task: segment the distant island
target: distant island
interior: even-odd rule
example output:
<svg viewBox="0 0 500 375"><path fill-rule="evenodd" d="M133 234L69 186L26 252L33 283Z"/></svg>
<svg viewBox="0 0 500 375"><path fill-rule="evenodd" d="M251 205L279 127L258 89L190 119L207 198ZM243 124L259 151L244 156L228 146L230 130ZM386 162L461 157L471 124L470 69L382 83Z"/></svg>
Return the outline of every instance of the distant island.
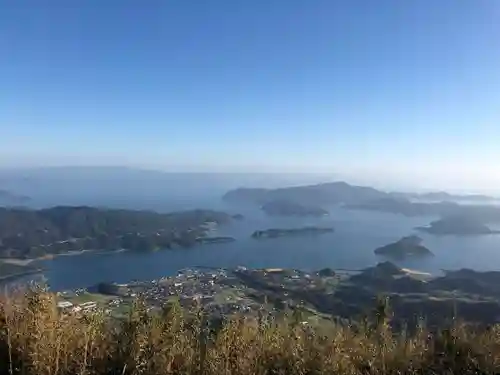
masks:
<svg viewBox="0 0 500 375"><path fill-rule="evenodd" d="M459 204L452 202L426 203L420 202L412 202L405 198L388 197L354 204L350 204L344 205L345 208L353 210L360 210L375 211L399 214L410 217L421 216L436 216L453 214L461 210L466 208L466 206L460 206Z"/></svg>
<svg viewBox="0 0 500 375"><path fill-rule="evenodd" d="M480 194L452 194L442 191L435 191L437 192L417 193L391 193L397 197L402 197L410 199L441 202L443 201L460 202L464 201L473 202L489 202L494 201L499 199L491 196Z"/></svg>
<svg viewBox="0 0 500 375"><path fill-rule="evenodd" d="M357 202L387 197L388 193L383 192L370 187L357 186L351 185L345 182L332 182L313 185L290 187L273 189L253 188L240 188L227 192L223 197L224 201L244 203L249 203L261 205L277 200L282 200L295 202L299 204L319 206L343 203L359 203Z"/></svg>
<svg viewBox="0 0 500 375"><path fill-rule="evenodd" d="M456 235L460 236L475 235L479 235L498 234L500 231L496 231L491 229L486 225L480 221L470 217L462 216L453 216L440 219L432 222L426 227L418 227L417 230L436 235Z"/></svg>
<svg viewBox="0 0 500 375"><path fill-rule="evenodd" d="M375 254L389 257L399 259L407 257L422 256L432 256L433 254L429 249L422 245L423 240L420 237L413 235L409 236L406 236L395 242L378 248L374 250Z"/></svg>
<svg viewBox="0 0 500 375"><path fill-rule="evenodd" d="M290 200L294 202L322 205L327 204L357 204L385 199L390 199L410 202L410 200L424 200L442 202L455 202L466 201L487 202L497 200L495 197L479 194L451 194L443 191L422 193L390 192L381 191L372 187L352 185L342 181L338 181L311 185L285 187L272 189L260 188L240 188L228 191L222 198L227 201L263 204L278 199Z"/></svg>
<svg viewBox="0 0 500 375"><path fill-rule="evenodd" d="M147 251L175 246L188 247L200 243L229 241L229 238L220 237L204 240L216 225L228 223L234 219L230 214L209 210L190 210L163 214L150 211L142 211L88 207L77 207L62 206L39 210L0 208L0 258L30 259L79 252L85 250L128 250Z"/></svg>
<svg viewBox="0 0 500 375"><path fill-rule="evenodd" d="M341 181L311 185L287 187L274 189L256 188L240 188L229 191L222 197L226 202L245 203L263 206L276 201L287 201L310 207L322 207L330 205L342 205L345 209L384 212L403 215L411 217L416 216L437 216L442 217L454 215L465 215L482 219L486 222L500 222L500 207L485 203L496 200L495 198L483 195L455 195L444 192L416 193L385 192L371 187L351 185ZM457 203L462 201L479 202L484 202L483 204L461 205Z"/></svg>
<svg viewBox="0 0 500 375"><path fill-rule="evenodd" d="M314 235L334 232L334 228L328 227L320 227L309 226L305 227L288 229L283 229L275 228L264 230L258 230L253 233L252 237L257 239L264 238L275 238L287 236L306 235Z"/></svg>
<svg viewBox="0 0 500 375"><path fill-rule="evenodd" d="M500 222L500 207L492 205L463 205L453 202L439 202L435 203L413 202L403 198L395 198L393 197L374 200L353 204L346 204L343 208L354 210L361 210L383 212L403 215L408 217L425 216L437 216L444 217L457 216L468 217L472 220L480 220L484 222Z"/></svg>
<svg viewBox="0 0 500 375"><path fill-rule="evenodd" d="M301 217L308 216L326 216L329 214L327 210L317 206L310 206L301 204L288 200L274 200L264 204L261 208L267 215L274 216L297 216Z"/></svg>

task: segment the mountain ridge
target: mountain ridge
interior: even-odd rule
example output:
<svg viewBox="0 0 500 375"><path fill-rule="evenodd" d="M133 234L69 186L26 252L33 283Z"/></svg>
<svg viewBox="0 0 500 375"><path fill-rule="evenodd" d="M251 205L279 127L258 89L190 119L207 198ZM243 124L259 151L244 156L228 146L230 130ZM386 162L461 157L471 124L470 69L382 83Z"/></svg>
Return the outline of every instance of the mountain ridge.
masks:
<svg viewBox="0 0 500 375"><path fill-rule="evenodd" d="M229 201L244 201L262 204L272 200L285 199L294 200L299 203L312 203L312 202L328 204L342 203L347 204L356 204L364 202L371 202L383 199L413 203L411 200L433 200L445 203L451 203L457 201L467 201L486 202L498 200L495 197L481 194L452 194L447 192L441 191L421 193L413 193L390 191L385 191L369 186L356 185L350 184L344 181L334 181L314 184L274 188L261 188L241 187L227 191L223 196L223 199Z"/></svg>

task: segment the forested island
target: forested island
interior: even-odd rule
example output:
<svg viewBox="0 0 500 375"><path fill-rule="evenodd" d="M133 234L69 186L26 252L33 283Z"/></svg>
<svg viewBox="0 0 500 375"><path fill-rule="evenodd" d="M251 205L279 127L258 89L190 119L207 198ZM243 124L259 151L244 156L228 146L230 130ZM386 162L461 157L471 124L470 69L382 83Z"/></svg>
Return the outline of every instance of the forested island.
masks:
<svg viewBox="0 0 500 375"><path fill-rule="evenodd" d="M433 254L429 249L422 245L423 240L420 237L413 235L409 236L406 236L395 242L378 248L374 250L375 254L389 257L397 259L401 259L407 257L413 257L432 256Z"/></svg>
<svg viewBox="0 0 500 375"><path fill-rule="evenodd" d="M311 185L287 187L274 189L252 188L241 188L229 191L223 196L224 200L230 202L255 204L264 206L276 201L285 201L308 207L321 207L331 205L340 205L346 209L384 212L403 215L408 217L423 216L445 217L455 215L461 215L482 220L486 222L500 222L500 207L486 204L476 204L472 205L458 204L459 201L483 202L495 201L495 198L481 195L456 195L440 192L417 194L394 192L385 192L371 187L351 185L345 182L334 182ZM416 202L412 200L437 200L434 202Z"/></svg>
<svg viewBox="0 0 500 375"><path fill-rule="evenodd" d="M300 217L311 216L319 217L329 215L328 211L318 206L306 205L297 203L289 200L282 200L275 200L265 203L261 208L267 215L272 216L296 216Z"/></svg>
<svg viewBox="0 0 500 375"><path fill-rule="evenodd" d="M420 193L397 192L389 193L396 198L401 198L410 199L418 201L445 202L476 202L480 203L482 202L487 203L497 201L498 199L497 197L481 194L454 194L443 191L430 191L432 192Z"/></svg>
<svg viewBox="0 0 500 375"><path fill-rule="evenodd" d="M499 234L500 231L490 229L489 227L479 220L465 216L453 216L447 217L431 222L428 227L418 227L417 230L436 235L455 235L459 236L478 235Z"/></svg>
<svg viewBox="0 0 500 375"><path fill-rule="evenodd" d="M334 232L334 228L328 227L320 227L309 226L305 227L286 229L275 228L264 230L258 230L253 233L252 237L257 239L264 238L275 238L287 236L306 235L312 235L330 233Z"/></svg>
<svg viewBox="0 0 500 375"><path fill-rule="evenodd" d="M500 222L500 207L492 205L463 205L452 202L444 202L430 203L414 202L401 198L385 198L376 200L363 202L355 204L348 204L344 205L345 208L353 210L364 210L400 214L409 217L428 216L450 217L455 216L466 217L471 220L485 222Z"/></svg>
<svg viewBox="0 0 500 375"><path fill-rule="evenodd" d="M0 208L0 258L16 258L25 259L36 258L86 250L117 250L121 249L146 251L176 246L187 247L200 243L214 225L227 223L234 220L232 216L223 212L208 210L194 210L168 213L88 207L75 207L62 206L38 210ZM227 241L227 238L217 238L213 241L222 240Z"/></svg>
<svg viewBox="0 0 500 375"><path fill-rule="evenodd" d="M356 203L369 200L384 198L389 194L369 187L351 185L345 182L340 181L313 185L299 186L272 189L256 188L240 188L229 191L222 198L228 202L252 203L261 205L276 200L284 200L298 203L306 205L314 205L318 206L342 203Z"/></svg>
<svg viewBox="0 0 500 375"><path fill-rule="evenodd" d="M460 209L463 207L455 203L450 202L428 203L412 202L404 198L399 198L388 197L379 199L343 205L345 208L353 210L360 210L384 212L396 214L399 214L410 217L419 216L436 216L453 213Z"/></svg>

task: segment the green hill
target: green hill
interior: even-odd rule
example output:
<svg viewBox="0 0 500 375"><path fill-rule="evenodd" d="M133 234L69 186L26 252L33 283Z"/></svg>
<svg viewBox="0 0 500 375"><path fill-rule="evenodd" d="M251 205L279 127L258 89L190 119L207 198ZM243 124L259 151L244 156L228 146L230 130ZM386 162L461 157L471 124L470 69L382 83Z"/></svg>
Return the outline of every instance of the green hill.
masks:
<svg viewBox="0 0 500 375"><path fill-rule="evenodd" d="M207 230L206 226L208 222L223 224L234 219L226 213L209 210L195 210L175 212L166 214L149 211L142 211L88 207L73 207L62 206L39 210L0 208L0 258L35 258L48 255L53 255L82 250L110 250L125 249L145 251L160 248L169 248L175 245L187 247L196 244L199 238L205 236Z"/></svg>

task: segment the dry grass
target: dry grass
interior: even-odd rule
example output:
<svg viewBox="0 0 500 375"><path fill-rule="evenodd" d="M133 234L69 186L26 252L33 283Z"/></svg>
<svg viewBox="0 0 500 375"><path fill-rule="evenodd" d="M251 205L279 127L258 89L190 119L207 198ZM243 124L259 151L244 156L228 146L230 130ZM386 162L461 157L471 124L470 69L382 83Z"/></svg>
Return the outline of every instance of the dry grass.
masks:
<svg viewBox="0 0 500 375"><path fill-rule="evenodd" d="M151 316L146 313L140 301L127 319L119 322L107 319L99 314L91 317L62 316L57 311L54 296L40 289L3 300L0 305L0 374L52 375L99 374L202 374L225 375L276 374L494 374L500 373L500 329L495 327L479 332L460 324L455 324L451 329L434 334L420 328L410 335L404 333L392 334L385 305L376 311L373 324L364 324L356 328L334 325L324 325L316 329L303 326L292 316L272 321L258 321L242 317L234 317L215 334L208 330L205 318L201 312L185 317L179 306L174 304L160 316Z"/></svg>

